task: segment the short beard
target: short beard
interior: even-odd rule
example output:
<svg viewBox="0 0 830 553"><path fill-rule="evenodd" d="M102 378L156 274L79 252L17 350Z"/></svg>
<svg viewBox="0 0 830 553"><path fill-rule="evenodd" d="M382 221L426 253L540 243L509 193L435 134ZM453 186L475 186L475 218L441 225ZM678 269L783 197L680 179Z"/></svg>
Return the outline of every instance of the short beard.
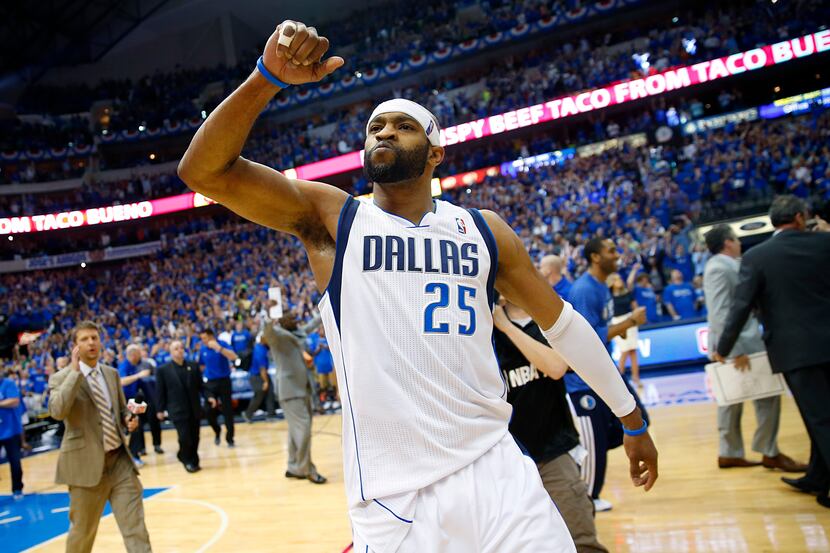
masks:
<svg viewBox="0 0 830 553"><path fill-rule="evenodd" d="M371 157L374 149L365 156L364 163L364 174L371 182L381 184L390 184L412 180L422 175L426 168L426 164L430 151L430 143L426 142L423 146L409 150L405 150L392 146L395 153L395 159L393 163L386 163L376 164L372 162Z"/></svg>

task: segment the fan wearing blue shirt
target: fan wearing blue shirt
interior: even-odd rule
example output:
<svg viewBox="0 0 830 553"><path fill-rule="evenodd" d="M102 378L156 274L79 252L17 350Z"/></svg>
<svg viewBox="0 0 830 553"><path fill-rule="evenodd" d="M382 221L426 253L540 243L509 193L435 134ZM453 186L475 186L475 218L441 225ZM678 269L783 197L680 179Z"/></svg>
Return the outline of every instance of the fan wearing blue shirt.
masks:
<svg viewBox="0 0 830 553"><path fill-rule="evenodd" d="M681 244L678 244L675 250L675 255L669 258L669 265L674 269L680 271L685 281L691 281L694 275L694 265L691 257L687 252L685 247Z"/></svg>
<svg viewBox="0 0 830 553"><path fill-rule="evenodd" d="M244 327L244 323L241 321L236 321L235 328L231 335L231 344L232 348L236 354L241 356L243 352L249 349L249 345L251 340L251 333Z"/></svg>
<svg viewBox="0 0 830 553"><path fill-rule="evenodd" d="M612 293L606 283L609 276L618 269L620 255L616 246L611 239L593 238L585 245L583 253L589 264L589 269L574 282L570 290L569 300L575 310L581 314L594 329L607 348L610 348L611 339L616 336L624 336L629 329L642 325L646 318L645 307L637 307L628 318L616 324L610 324L614 313ZM586 481L597 511L611 510L611 504L599 497L604 481L607 464L607 451L623 444L623 427L607 405L576 373L569 371L565 376L566 387L576 412L582 443L591 458L582 464L582 477ZM634 397L645 421L649 422L648 415L635 391L624 378L626 385Z"/></svg>
<svg viewBox="0 0 830 553"><path fill-rule="evenodd" d="M126 347L125 358L118 364L118 370L126 400L138 397L142 379L149 377L151 372L142 361L141 347L135 344L131 344ZM140 467L144 464L140 457L145 453L144 424L150 422L149 414L146 412L139 416L139 427L130 434L129 445L130 451L135 463ZM160 426L155 418L155 414L153 411L153 422L151 423L154 445L156 453L163 454L161 447L161 435ZM149 404L151 400L150 396L142 390L143 398L136 399L137 403L143 401ZM152 426L157 427L157 431Z"/></svg>
<svg viewBox="0 0 830 553"><path fill-rule="evenodd" d="M319 389L324 395L322 399L322 406L324 410L335 409L339 408L340 406L337 394L337 384L335 375L333 371L333 358L324 334L321 329L310 334L307 339L309 351L313 357L313 361L318 378Z"/></svg>
<svg viewBox="0 0 830 553"><path fill-rule="evenodd" d="M684 281L683 273L676 269L671 271L671 283L663 291L663 300L673 320L689 318L693 318L697 316L696 304L696 293L692 285Z"/></svg>
<svg viewBox="0 0 830 553"><path fill-rule="evenodd" d="M233 411L230 361L235 361L239 358L227 342L218 340L212 330L206 329L200 333L200 338L203 345L200 354L200 362L203 366L203 376L210 406L207 413L208 421L215 434L214 444L219 445L221 441L221 429L218 422L218 417L220 409L223 416L226 428L226 440L229 448L235 447L234 436L234 415Z"/></svg>
<svg viewBox="0 0 830 553"><path fill-rule="evenodd" d="M656 294L653 288L648 274L644 273L639 273L636 278L636 283L633 289L634 297L637 305L645 308L646 316L646 321L649 323L661 322L661 314L659 308Z"/></svg>
<svg viewBox="0 0 830 553"><path fill-rule="evenodd" d="M252 423L253 416L264 400L266 405L267 416L272 417L275 415L275 397L273 393L269 393L270 385L270 379L268 374L269 358L269 348L262 342L261 335L257 337L253 347L249 372L249 380L254 395L247 408L243 413L243 417L247 422Z"/></svg>
<svg viewBox="0 0 830 553"><path fill-rule="evenodd" d="M542 275L561 298L567 301L569 296L572 285L570 281L564 273L566 268L561 257L556 255L546 255L540 260L539 271Z"/></svg>
<svg viewBox="0 0 830 553"><path fill-rule="evenodd" d="M12 494L15 500L23 499L23 474L21 462L21 450L22 444L21 439L23 428L19 407L22 402L20 390L16 382L12 379L7 377L5 369L0 369L0 450L4 450L10 466Z"/></svg>

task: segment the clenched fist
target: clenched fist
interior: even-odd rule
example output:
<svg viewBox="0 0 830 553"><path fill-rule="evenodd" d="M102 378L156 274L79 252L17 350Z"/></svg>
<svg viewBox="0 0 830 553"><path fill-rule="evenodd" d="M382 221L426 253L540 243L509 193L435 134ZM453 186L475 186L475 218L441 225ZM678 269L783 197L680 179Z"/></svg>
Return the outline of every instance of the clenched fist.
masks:
<svg viewBox="0 0 830 553"><path fill-rule="evenodd" d="M267 41L263 55L263 62L268 71L285 83L297 85L312 82L316 82L333 72L344 64L343 58L338 56L332 56L323 61L323 57L329 49L329 39L317 35L315 27L307 27L304 23L287 20L279 25Z"/></svg>

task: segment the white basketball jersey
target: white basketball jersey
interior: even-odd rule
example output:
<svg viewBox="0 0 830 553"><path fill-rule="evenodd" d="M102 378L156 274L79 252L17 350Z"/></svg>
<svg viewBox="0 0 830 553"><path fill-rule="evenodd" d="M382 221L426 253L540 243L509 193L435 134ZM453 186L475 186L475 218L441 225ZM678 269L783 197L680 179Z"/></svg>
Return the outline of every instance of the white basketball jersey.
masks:
<svg viewBox="0 0 830 553"><path fill-rule="evenodd" d="M492 304L497 258L496 242L481 214L438 200L418 225L378 208L371 200L348 199L341 212L336 240L337 250L332 277L320 307L338 378L342 404L344 469L349 505L421 489L468 465L498 443L507 431L511 410L492 344Z"/></svg>

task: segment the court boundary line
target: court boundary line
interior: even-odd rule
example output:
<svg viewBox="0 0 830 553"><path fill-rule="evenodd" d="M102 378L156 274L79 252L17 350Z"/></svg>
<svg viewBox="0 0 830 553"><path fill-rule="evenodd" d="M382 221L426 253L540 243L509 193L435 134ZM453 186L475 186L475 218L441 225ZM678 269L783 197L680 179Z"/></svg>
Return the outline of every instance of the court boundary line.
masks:
<svg viewBox="0 0 830 553"><path fill-rule="evenodd" d="M20 553L30 553L55 541L67 535L68 531L62 533L47 540L37 544L27 549L21 551ZM179 486L177 485L172 485L153 495L147 498L148 501L169 491ZM100 517L102 520L113 515L112 511L108 514ZM143 483L142 486L143 489Z"/></svg>
<svg viewBox="0 0 830 553"><path fill-rule="evenodd" d="M223 537L229 525L229 517L223 509L217 505L203 500L184 498L162 498L161 501L174 502L181 502L199 505L206 507L219 515L221 520L219 528L215 531L212 537L194 553L204 553L218 541Z"/></svg>

